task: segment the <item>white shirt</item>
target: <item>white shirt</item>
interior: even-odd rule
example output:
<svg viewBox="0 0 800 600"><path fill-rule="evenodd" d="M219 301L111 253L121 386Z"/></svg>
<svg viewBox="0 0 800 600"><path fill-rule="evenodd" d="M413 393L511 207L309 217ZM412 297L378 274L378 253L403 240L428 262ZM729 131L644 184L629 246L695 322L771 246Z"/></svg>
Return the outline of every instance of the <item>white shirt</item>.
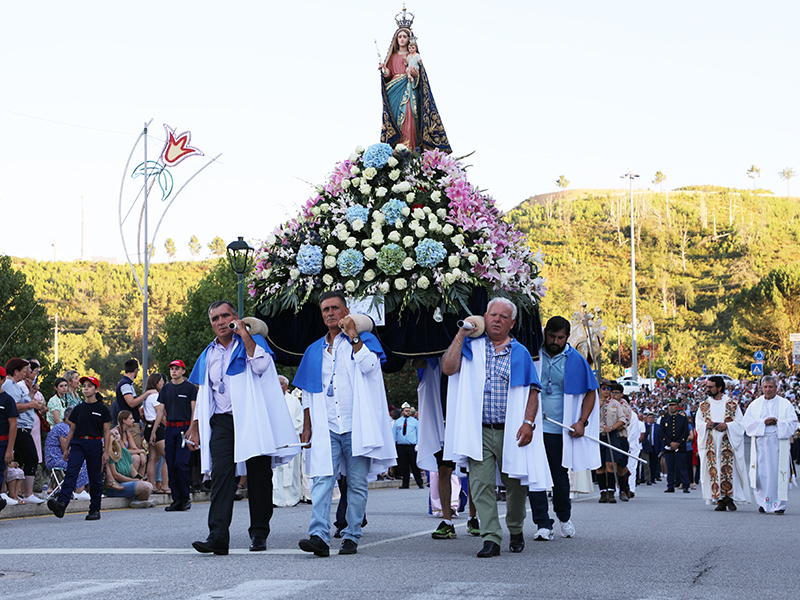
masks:
<svg viewBox="0 0 800 600"><path fill-rule="evenodd" d="M155 393L150 395L144 400L143 405L144 417L145 421L150 422L155 421L157 414L157 405L160 404L159 399L159 393Z"/></svg>
<svg viewBox="0 0 800 600"><path fill-rule="evenodd" d="M211 385L211 396L214 407L214 414L232 414L231 390L230 377L226 372L234 350L241 341L235 337L226 348L215 339L207 355L207 363L206 367ZM270 357L264 349L257 345L253 357L247 356L247 361L253 373L259 375L263 374L267 369L270 363Z"/></svg>
<svg viewBox="0 0 800 600"><path fill-rule="evenodd" d="M329 346L326 339L323 343L322 377L323 391L326 401L329 431L340 434L352 431L353 403L353 385L346 361L354 360L363 373L367 373L379 367L379 358L364 345L357 353L353 354L352 347L349 338L342 332L334 340L332 353L328 351ZM332 395L327 394L332 386Z"/></svg>

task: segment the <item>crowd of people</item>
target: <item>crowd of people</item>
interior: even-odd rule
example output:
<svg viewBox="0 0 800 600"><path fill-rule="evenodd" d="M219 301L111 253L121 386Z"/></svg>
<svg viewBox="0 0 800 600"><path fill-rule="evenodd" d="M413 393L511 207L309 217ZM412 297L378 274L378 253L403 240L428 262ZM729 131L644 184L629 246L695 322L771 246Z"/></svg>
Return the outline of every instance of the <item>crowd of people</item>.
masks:
<svg viewBox="0 0 800 600"><path fill-rule="evenodd" d="M385 355L368 317L350 314L342 293L323 293L319 309L328 334L307 348L293 382L279 375L260 320L240 319L229 301L214 302L208 311L215 338L196 361L189 378L183 360L170 362L168 375L152 373L137 396L138 361L127 360L110 407L103 400L98 379L68 371L55 380L52 398L46 402L37 384L41 365L34 359L12 358L0 372L0 452L5 458L0 505L45 502L32 489L40 462L53 474L47 507L59 518L73 499L89 500L88 520L100 519L101 496L129 498L131 507L152 508L151 493L172 494L168 512L191 510L191 492L211 490L207 537L192 544L199 553L228 554L233 503L246 485L249 497L251 551L265 550L274 508L312 503L308 537L299 541L300 549L322 558L330 555L332 537L343 539L338 554L356 554L366 521L368 481L379 477L400 479L402 488L427 485L421 471L430 472L431 511L443 519L432 535L435 540L456 538L452 517L462 507L460 477L468 472L469 534L484 538L478 558L499 556L503 537L496 502L505 500L510 552L524 551L525 503L530 505L537 540L552 540L557 518L561 537L575 537L571 494L600 489L599 503L630 502L638 485L652 485L666 478L666 493L690 493L700 484L704 500L718 511L732 511L755 495L761 513L784 514L794 477L793 462L799 459L798 414L800 378L781 374L729 383L719 376L687 381L669 380L626 397L620 383L596 378L586 359L568 343L571 323L560 316L549 319L537 360L510 333L516 321L516 305L501 297L490 301L483 316L468 317L442 358L413 361L420 380L417 410L408 403L398 409L388 408L381 368ZM341 495L335 522L330 514L336 488ZM750 438L749 463L744 448Z"/></svg>

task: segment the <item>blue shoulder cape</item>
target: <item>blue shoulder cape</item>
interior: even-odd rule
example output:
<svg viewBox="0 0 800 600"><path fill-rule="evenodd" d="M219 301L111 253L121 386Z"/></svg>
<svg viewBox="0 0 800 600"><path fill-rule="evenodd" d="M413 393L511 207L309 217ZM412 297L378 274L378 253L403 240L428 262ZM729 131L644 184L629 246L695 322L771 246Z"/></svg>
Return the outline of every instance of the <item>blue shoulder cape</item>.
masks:
<svg viewBox="0 0 800 600"><path fill-rule="evenodd" d="M324 340L328 336L324 336L317 341L310 345L305 351L293 381L292 385L310 393L319 393L323 392L322 375L322 354L324 347ZM376 336L368 332L364 332L359 336L366 347L380 358L381 365L386 362L386 356ZM353 357L351 352L351 361Z"/></svg>
<svg viewBox="0 0 800 600"><path fill-rule="evenodd" d="M232 376L240 374L245 371L247 355L246 350L240 336L234 333L234 339L238 338L239 342L232 356L226 372L227 375ZM205 383L205 373L207 354L213 344L213 342L206 347L197 360L188 381L197 385L201 385ZM256 343L274 358L274 353L267 343L264 337L257 334L251 336Z"/></svg>
<svg viewBox="0 0 800 600"><path fill-rule="evenodd" d="M594 373L585 358L570 345L568 343L565 351L567 358L565 366L564 393L576 395L584 394L599 387Z"/></svg>
<svg viewBox="0 0 800 600"><path fill-rule="evenodd" d="M539 378L529 351L515 339L511 340L511 379L509 383L510 387L523 386L532 386L538 389L541 389ZM469 360L472 360L473 356L471 345L473 338L466 337L462 346L462 355ZM490 343L488 337L484 335L485 339Z"/></svg>

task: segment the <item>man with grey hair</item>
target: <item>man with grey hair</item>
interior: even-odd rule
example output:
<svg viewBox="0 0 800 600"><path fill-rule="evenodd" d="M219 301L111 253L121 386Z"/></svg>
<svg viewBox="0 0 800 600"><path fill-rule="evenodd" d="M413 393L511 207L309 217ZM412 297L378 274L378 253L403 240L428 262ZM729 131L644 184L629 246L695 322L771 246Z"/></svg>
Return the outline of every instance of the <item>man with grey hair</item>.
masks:
<svg viewBox="0 0 800 600"><path fill-rule="evenodd" d="M790 401L777 394L778 382L774 376L764 376L761 381L762 395L751 403L744 414L743 421L746 433L752 438L750 460L750 485L753 489L760 513L784 514L788 502L788 488L796 483L792 474L793 469L789 445L791 438L798 428L798 417Z"/></svg>

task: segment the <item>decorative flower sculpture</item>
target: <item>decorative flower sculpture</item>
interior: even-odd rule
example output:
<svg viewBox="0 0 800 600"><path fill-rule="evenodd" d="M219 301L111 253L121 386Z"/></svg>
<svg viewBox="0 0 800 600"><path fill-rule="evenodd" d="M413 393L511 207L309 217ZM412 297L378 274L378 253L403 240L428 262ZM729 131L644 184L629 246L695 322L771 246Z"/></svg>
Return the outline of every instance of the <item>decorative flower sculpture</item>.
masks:
<svg viewBox="0 0 800 600"><path fill-rule="evenodd" d="M466 303L476 287L483 287L489 294L509 297L523 310L532 310L546 290L538 269L543 265L541 253L533 253L524 234L505 221L492 198L483 194L468 182L464 167L451 156L437 150L416 154L401 145L374 144L365 150L360 147L344 161L337 164L328 179L303 206L298 217L276 228L261 245L249 287L263 314L271 316L287 310L296 311L308 302L315 302L323 291L341 290L358 299L371 296L384 303L386 312L436 308L445 313L456 313L467 309Z"/></svg>

